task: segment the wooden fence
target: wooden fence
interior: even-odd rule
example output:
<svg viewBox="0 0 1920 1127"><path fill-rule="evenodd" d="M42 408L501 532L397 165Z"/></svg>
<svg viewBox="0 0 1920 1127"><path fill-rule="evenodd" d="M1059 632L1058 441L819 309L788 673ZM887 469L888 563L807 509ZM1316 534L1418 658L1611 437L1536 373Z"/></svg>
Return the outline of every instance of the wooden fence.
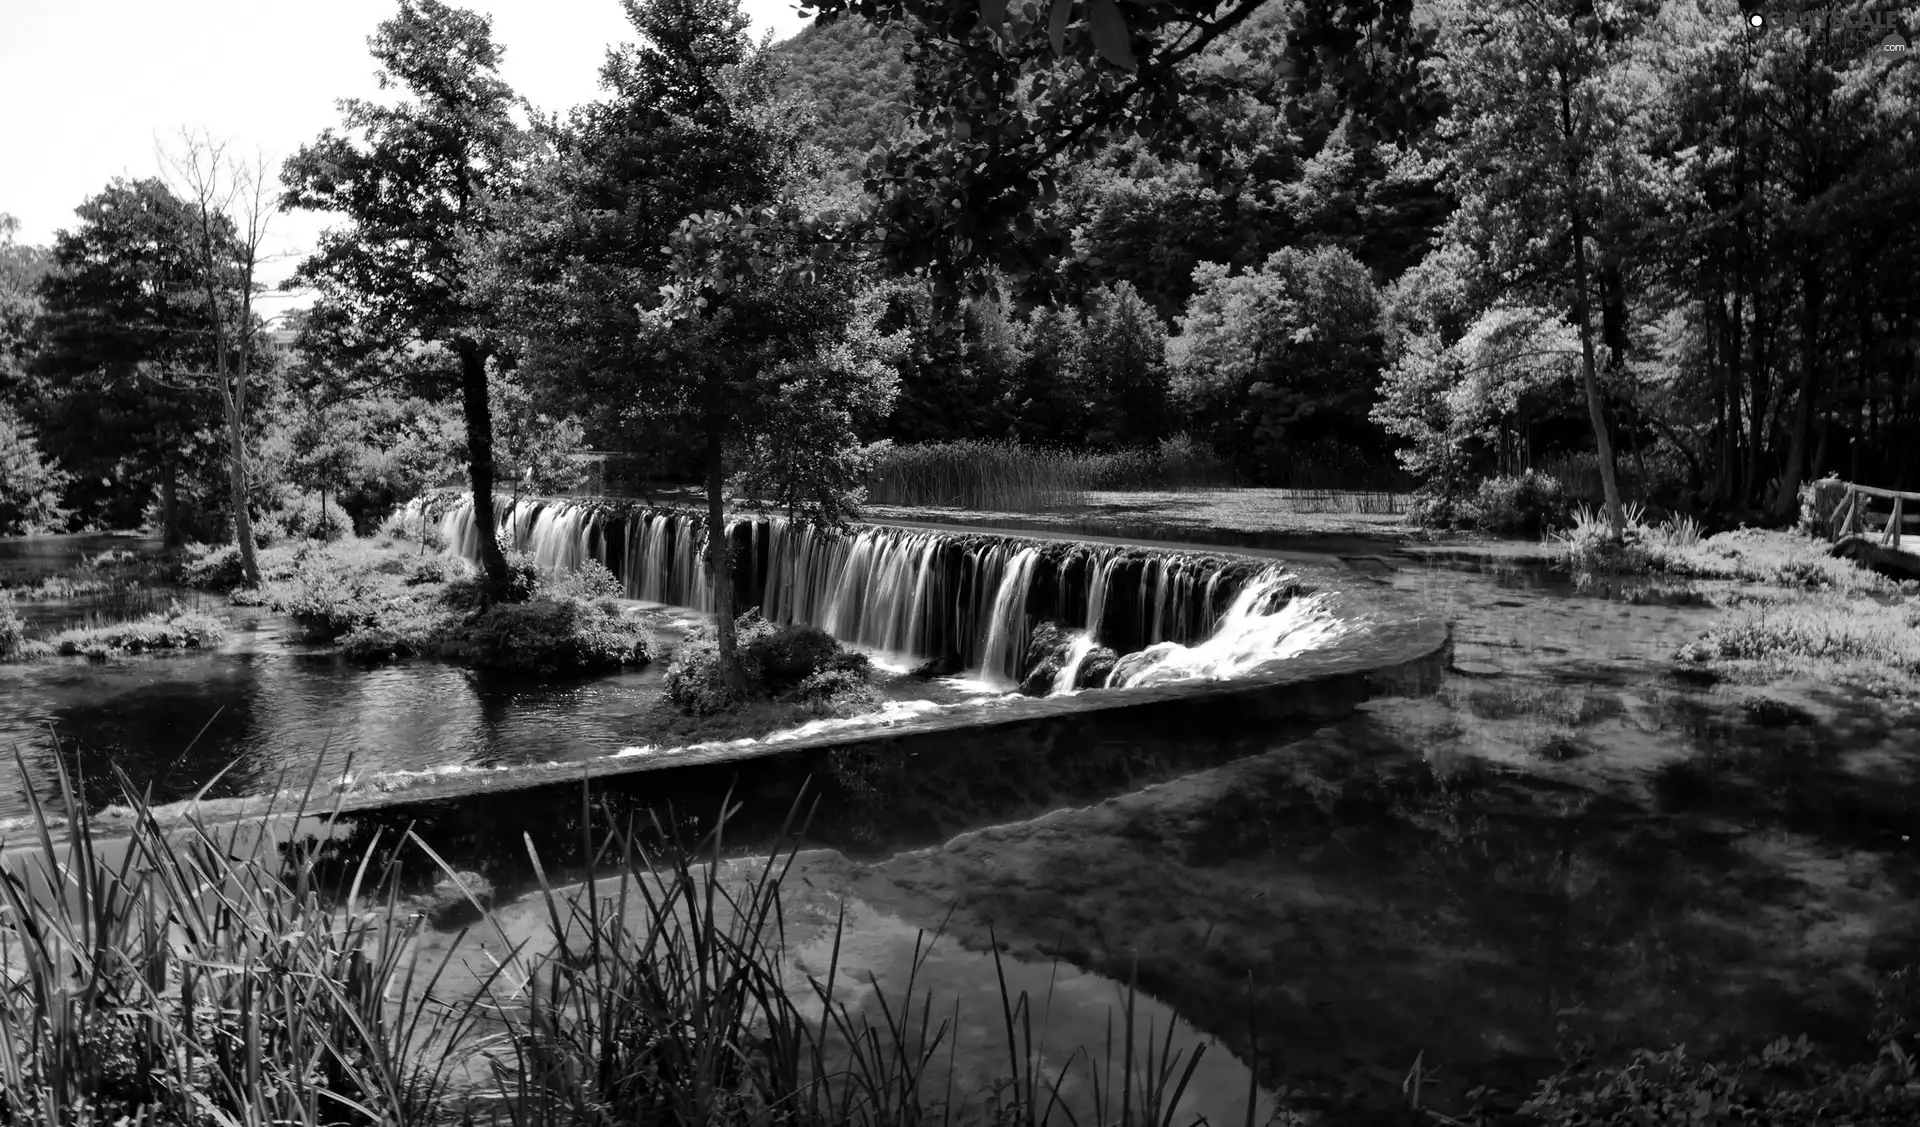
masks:
<svg viewBox="0 0 1920 1127"><path fill-rule="evenodd" d="M1856 538L1895 551L1900 550L1906 521L1920 519L1920 493L1897 491L1843 482L1844 494L1826 521L1827 539L1837 544ZM1875 518L1871 511L1876 502L1891 502L1891 509L1876 537L1871 536Z"/></svg>

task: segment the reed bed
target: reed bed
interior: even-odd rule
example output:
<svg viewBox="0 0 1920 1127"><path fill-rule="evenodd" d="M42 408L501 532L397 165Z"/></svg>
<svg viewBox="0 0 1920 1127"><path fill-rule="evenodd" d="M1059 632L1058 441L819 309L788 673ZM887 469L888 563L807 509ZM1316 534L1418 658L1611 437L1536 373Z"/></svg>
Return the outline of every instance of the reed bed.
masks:
<svg viewBox="0 0 1920 1127"><path fill-rule="evenodd" d="M1165 440L1156 447L1097 452L1025 447L1017 443L969 440L886 447L878 455L867 482L868 501L881 505L953 507L1002 512L1034 512L1085 504L1088 492L1179 490L1227 487L1235 483L1231 470L1204 445L1182 437Z"/></svg>
<svg viewBox="0 0 1920 1127"><path fill-rule="evenodd" d="M797 854L788 844L744 865L723 863L724 816L705 839L689 844L657 824L583 837L589 858L583 884L556 887L528 843L529 858L552 930L545 937L489 945L490 969L454 987L457 941L436 958L422 958L418 898L407 896L422 867L442 874L480 912L469 882L410 831L401 842L375 840L357 858L322 849L271 848L273 823L300 825L304 800L261 821L220 829L191 819L165 827L129 788L132 834L122 841L96 840L62 768L62 804L36 807L29 845L0 866L0 1124L91 1125L512 1125L518 1127L668 1123L687 1127L912 1127L929 1123L990 1122L998 1127L1036 1127L1069 1121L1060 1086L1076 1065L1093 1078L1099 1124L1168 1127L1205 1046L1188 1056L1136 1034L1132 988L1103 1057L1082 1050L1065 1069L1043 1071L1034 1028L1048 1001L1010 996L1003 972L1000 1020L1011 1077L978 1115L954 1098L953 1018L939 1013L914 979L856 1012L838 997L841 928L825 975L795 988L789 979L780 888ZM1246 1127L1258 1105L1250 1082ZM403 885L400 857L417 876Z"/></svg>

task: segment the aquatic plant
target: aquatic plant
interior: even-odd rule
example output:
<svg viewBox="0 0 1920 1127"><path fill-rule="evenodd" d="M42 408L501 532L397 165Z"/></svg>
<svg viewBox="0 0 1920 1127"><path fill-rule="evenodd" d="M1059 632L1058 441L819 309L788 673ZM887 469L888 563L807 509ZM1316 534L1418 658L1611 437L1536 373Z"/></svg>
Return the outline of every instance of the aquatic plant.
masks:
<svg viewBox="0 0 1920 1127"><path fill-rule="evenodd" d="M867 500L872 504L963 508L1004 512L1031 512L1083 503L1086 492L1204 488L1232 484L1233 473L1206 445L1182 435L1170 438L1153 447L1099 452L1028 447L1014 442L968 440L887 447L879 451L867 484Z"/></svg>
<svg viewBox="0 0 1920 1127"><path fill-rule="evenodd" d="M0 662L18 660L31 656L34 645L27 637L24 620L19 613L11 592L0 589Z"/></svg>
<svg viewBox="0 0 1920 1127"><path fill-rule="evenodd" d="M222 642L226 633L226 623L206 613L186 608L176 603L167 610L139 620L79 628L61 632L47 641L53 651L64 656L84 656L94 660L158 651L208 648Z"/></svg>
<svg viewBox="0 0 1920 1127"><path fill-rule="evenodd" d="M549 933L491 947L492 966L454 987L458 939L433 958L416 942L431 917L488 921L489 883L455 869L414 833L352 853L308 838L274 846L273 825L314 825L325 840L328 820L301 800L244 826L158 819L129 785L125 840L98 841L62 766L60 805L35 804L29 844L0 875L0 1122L56 1125L212 1123L426 1127L485 1118L522 1127L665 1122L711 1126L884 1127L956 1119L953 1025L916 987L932 938L920 936L907 980L865 1007L840 986L843 918L832 926L832 956L812 977L792 978L781 889L798 856L799 800L771 852L731 863L721 849L727 814L698 842L656 823L594 835L591 802L582 794L588 865L578 884L558 886L528 846ZM1102 1058L1083 1048L1062 1067L1044 1067L1038 1051L1050 1000L1012 994L995 954L1009 1072L990 1097L1007 1127L1067 1122L1062 1092L1089 1071L1099 1122L1117 1127L1169 1127L1204 1047L1189 1055L1146 1037L1142 1061L1131 983ZM433 896L411 895L424 864Z"/></svg>

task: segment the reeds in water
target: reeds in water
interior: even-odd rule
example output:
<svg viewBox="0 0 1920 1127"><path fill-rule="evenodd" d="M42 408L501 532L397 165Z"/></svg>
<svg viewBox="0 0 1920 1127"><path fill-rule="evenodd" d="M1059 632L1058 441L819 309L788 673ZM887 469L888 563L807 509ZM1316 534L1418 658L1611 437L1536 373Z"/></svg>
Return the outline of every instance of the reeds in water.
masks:
<svg viewBox="0 0 1920 1127"><path fill-rule="evenodd" d="M129 788L132 832L123 840L97 840L62 770L62 806L35 806L29 845L0 857L0 1124L420 1125L485 1122L530 1127L671 1123L693 1127L887 1127L979 1121L1015 1127L1075 1122L1060 1096L1066 1069L1042 1069L1031 1000L999 981L1010 1078L987 1114L969 1116L955 1097L953 1026L916 979L927 944L917 944L910 980L854 1009L839 990L841 926L824 976L791 981L780 890L797 854L784 844L745 866L724 861L720 823L701 843L684 843L656 824L582 837L594 861L575 887L557 886L527 845L551 934L511 944L502 930L481 975L450 975L460 940L428 959L396 864L375 857L423 856L464 891L451 866L415 835L322 869L323 850L272 848L272 824L328 828L328 818L306 819L304 802L244 827L216 828L191 818L164 826ZM1101 1127L1170 1127L1201 1050L1184 1057L1167 1037L1137 1065L1132 990L1099 1064L1088 1051L1073 1056L1092 1076Z"/></svg>
<svg viewBox="0 0 1920 1127"><path fill-rule="evenodd" d="M1231 470L1205 446L1182 437L1165 440L1157 447L1098 452L1026 447L1017 443L968 440L889 447L881 453L867 483L869 501L873 504L961 508L1000 512L1036 512L1084 504L1088 492L1192 489L1230 486L1235 481Z"/></svg>

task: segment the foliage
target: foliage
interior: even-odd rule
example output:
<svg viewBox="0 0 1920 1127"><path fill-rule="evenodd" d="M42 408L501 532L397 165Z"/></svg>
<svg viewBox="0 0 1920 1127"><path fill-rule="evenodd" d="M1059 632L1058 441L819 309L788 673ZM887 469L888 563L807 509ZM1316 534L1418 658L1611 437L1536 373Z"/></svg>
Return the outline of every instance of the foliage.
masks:
<svg viewBox="0 0 1920 1127"><path fill-rule="evenodd" d="M27 638L25 623L17 608L13 593L9 590L0 589L0 662L10 662L34 655L31 648L34 644Z"/></svg>
<svg viewBox="0 0 1920 1127"><path fill-rule="evenodd" d="M857 19L827 23L811 23L774 49L784 65L778 81L786 97L811 103L816 118L806 126L805 135L844 167L854 167L874 148L908 130L911 79L898 48Z"/></svg>
<svg viewBox="0 0 1920 1127"><path fill-rule="evenodd" d="M1370 419L1383 347L1380 297L1366 271L1350 254L1330 247L1306 253L1290 248L1271 255L1257 270L1234 274L1225 265L1206 263L1195 270L1196 291L1183 318L1173 361L1173 395L1217 448L1243 470L1259 474L1264 483L1306 485L1318 462L1366 461L1367 452L1381 448L1380 435Z"/></svg>
<svg viewBox="0 0 1920 1127"><path fill-rule="evenodd" d="M32 535L60 531L70 513L60 505L63 492L71 481L71 475L50 463L40 450L34 431L9 405L0 401L0 536Z"/></svg>
<svg viewBox="0 0 1920 1127"><path fill-rule="evenodd" d="M439 625L428 641L433 655L480 667L529 671L544 674L583 673L647 663L652 657L654 644L650 632L611 601L556 597L538 597L522 602L496 602L471 617ZM350 635L344 642L350 652L370 646Z"/></svg>
<svg viewBox="0 0 1920 1127"><path fill-rule="evenodd" d="M580 421L571 415L556 417L539 410L524 382L496 371L489 379L489 394L493 406L495 462L500 479L511 481L514 494L525 492L536 495L563 492L579 484L587 476L578 456L584 451L584 430Z"/></svg>
<svg viewBox="0 0 1920 1127"><path fill-rule="evenodd" d="M774 626L752 611L735 621L745 690L731 689L720 674L717 648L710 631L690 636L673 657L666 679L669 696L685 713L705 716L758 699L803 701L824 710L841 702L871 707L878 699L870 692L871 666L865 655L846 651L829 635L815 627L800 625Z"/></svg>
<svg viewBox="0 0 1920 1127"><path fill-rule="evenodd" d="M1516 534L1537 537L1565 522L1569 514L1568 504L1558 481L1534 471L1528 471L1520 475L1495 477L1481 481L1474 500L1475 526L1481 531L1504 535Z"/></svg>
<svg viewBox="0 0 1920 1127"><path fill-rule="evenodd" d="M1166 436L1169 393L1165 325L1129 283L1123 281L1090 293L1078 373L1088 396L1087 442L1096 447L1133 446L1153 443Z"/></svg>
<svg viewBox="0 0 1920 1127"><path fill-rule="evenodd" d="M994 512L1034 512L1083 503L1088 491L1202 488L1230 482L1233 474L1206 445L1181 434L1162 440L1157 446L1094 453L1031 447L1011 442L960 442L889 446L878 452L868 487L868 499L875 504L927 507L954 507Z"/></svg>
<svg viewBox="0 0 1920 1127"><path fill-rule="evenodd" d="M203 590L222 592L230 591L245 585L245 576L237 545L226 544L215 547L200 545L190 549L181 569L181 579L187 586Z"/></svg>
<svg viewBox="0 0 1920 1127"><path fill-rule="evenodd" d="M47 641L54 651L63 656L84 656L97 661L116 656L136 655L156 651L209 648L221 642L226 634L226 626L221 620L203 612L176 606L138 621L63 631Z"/></svg>
<svg viewBox="0 0 1920 1127"><path fill-rule="evenodd" d="M53 269L42 278L32 374L34 393L27 413L43 449L73 475L65 500L82 524L125 528L139 525L148 500L159 493L163 530L172 543L184 540L183 492L205 498L217 511L225 509L214 402L206 388L186 377L213 367L207 344L191 211L158 179L115 182L77 208L78 224L60 233L53 251Z"/></svg>
<svg viewBox="0 0 1920 1127"><path fill-rule="evenodd" d="M382 89L402 88L415 100L343 100L343 131L328 130L285 162L283 206L338 214L345 224L327 230L295 276L320 291L320 325L345 328L341 352L402 354L422 344L444 347L456 358L482 564L490 584L504 585L506 578L492 519L493 437L487 363L501 349L470 250L496 228L498 203L511 189L525 141L513 119L515 97L497 73L500 54L488 18L432 0L405 0L369 41Z"/></svg>

